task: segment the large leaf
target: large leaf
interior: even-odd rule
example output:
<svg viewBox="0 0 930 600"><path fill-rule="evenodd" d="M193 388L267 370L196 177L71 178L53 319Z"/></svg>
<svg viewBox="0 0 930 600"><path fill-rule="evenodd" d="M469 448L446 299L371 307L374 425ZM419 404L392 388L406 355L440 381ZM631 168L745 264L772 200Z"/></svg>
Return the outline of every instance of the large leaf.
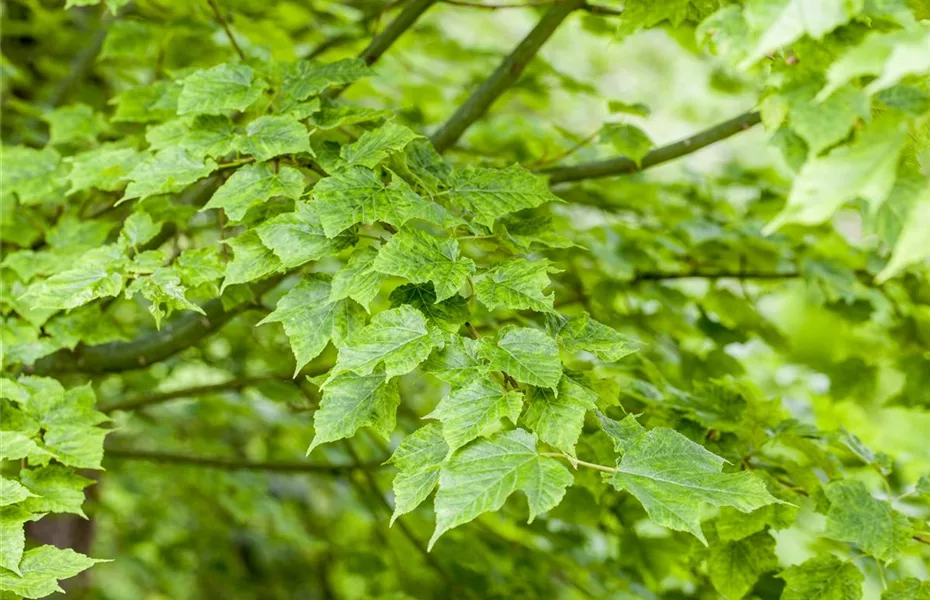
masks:
<svg viewBox="0 0 930 600"><path fill-rule="evenodd" d="M178 114L204 114L219 115L234 111L243 111L259 99L267 84L255 76L254 71L246 65L221 64L211 68L195 72L184 79L182 83L183 87L178 98Z"/></svg>
<svg viewBox="0 0 930 600"><path fill-rule="evenodd" d="M888 502L874 498L860 481L845 480L832 482L824 489L830 504L824 535L836 540L853 543L865 552L886 563L897 557L911 538L912 530L907 517L893 509Z"/></svg>
<svg viewBox="0 0 930 600"><path fill-rule="evenodd" d="M155 195L179 192L191 184L213 172L218 167L213 160L192 157L183 148L173 147L161 151L138 164L126 177L130 181L120 202L136 198L142 199Z"/></svg>
<svg viewBox="0 0 930 600"><path fill-rule="evenodd" d="M453 238L442 238L431 235L421 230L412 228L403 230L393 236L390 240L379 252L373 267L382 273L403 277L414 283L432 282L436 292L436 302L442 301L456 294L468 277L475 269L475 263L469 258L460 256L460 251L457 241Z"/></svg>
<svg viewBox="0 0 930 600"><path fill-rule="evenodd" d="M786 581L786 586L781 596L781 600L859 600L863 596L862 585L865 577L853 563L843 561L831 555L825 555L812 558L800 564L788 568L777 576Z"/></svg>
<svg viewBox="0 0 930 600"><path fill-rule="evenodd" d="M429 544L430 549L442 534L451 529L472 520L484 512L499 510L510 495L518 490L525 493L529 504L529 520L557 506L562 499L573 478L570 471L555 459L538 455L534 435L520 429L496 434L488 439L478 441L457 454L441 469L438 492L435 501L436 527Z"/></svg>
<svg viewBox="0 0 930 600"><path fill-rule="evenodd" d="M377 252L374 248L366 247L355 251L344 266L333 277L331 299L335 301L344 298L352 298L368 310L371 302L379 292L382 282L387 276L374 268L374 262Z"/></svg>
<svg viewBox="0 0 930 600"><path fill-rule="evenodd" d="M395 507L391 519L391 525L400 516L410 512L422 503L437 486L440 474L440 466L450 450L443 437L440 424L430 423L407 435L395 450L390 459L391 463L399 469L393 480L394 500Z"/></svg>
<svg viewBox="0 0 930 600"><path fill-rule="evenodd" d="M333 238L327 237L323 230L317 207L313 203L297 202L294 212L280 214L266 221L255 229L264 246L272 250L285 268L293 268L335 253L355 243L357 238L353 231L347 230Z"/></svg>
<svg viewBox="0 0 930 600"><path fill-rule="evenodd" d="M597 394L575 381L567 375L563 375L560 381L557 395L552 389L532 387L527 395L528 407L523 417L523 421L538 437L542 441L553 446L570 455L575 455L575 446L582 431L586 412L596 407Z"/></svg>
<svg viewBox="0 0 930 600"><path fill-rule="evenodd" d="M257 161L262 162L283 154L312 153L307 128L295 118L286 116L263 116L253 121L247 126L245 135L238 140L238 147L240 151L252 155Z"/></svg>
<svg viewBox="0 0 930 600"><path fill-rule="evenodd" d="M558 348L556 342L544 332L537 329L508 325L501 329L495 342L484 340L479 352L480 356L489 362L491 369L503 371L510 375L519 382L555 390L562 376L562 366L558 356Z"/></svg>
<svg viewBox="0 0 930 600"><path fill-rule="evenodd" d="M546 260L528 261L519 257L506 261L475 278L475 292L479 301L492 310L501 307L517 310L533 310L541 312L552 312L554 298L552 294L546 295L542 292L550 283L548 272L550 263Z"/></svg>
<svg viewBox="0 0 930 600"><path fill-rule="evenodd" d="M388 122L377 129L365 132L358 140L341 148L341 156L349 166L360 165L370 168L374 168L385 159L391 155L402 151L406 145L415 140L423 137L408 128L393 122Z"/></svg>
<svg viewBox="0 0 930 600"><path fill-rule="evenodd" d="M25 552L19 565L20 574L0 570L0 589L25 598L42 598L57 591L65 592L58 584L59 580L71 578L100 561L88 557L69 549L60 549L54 546L44 545Z"/></svg>
<svg viewBox="0 0 930 600"><path fill-rule="evenodd" d="M711 547L708 558L708 568L710 579L721 596L727 600L738 600L744 597L754 586L760 575L778 568L779 562L775 552L775 539L767 532L763 531L737 541L715 544Z"/></svg>
<svg viewBox="0 0 930 600"><path fill-rule="evenodd" d="M387 440L395 426L396 410L400 402L396 382L387 381L384 371L380 369L364 375L349 372L335 375L326 382L320 407L314 415L314 423L315 435L307 453L322 444L350 437L361 427L368 426Z"/></svg>
<svg viewBox="0 0 930 600"><path fill-rule="evenodd" d="M725 460L671 429L657 428L643 434L627 451L617 465L617 472L610 477L610 483L619 490L629 491L642 503L651 520L662 526L691 533L706 544L706 540L700 526L703 506L708 505L719 507L728 506L747 512L777 501L767 490L763 481L749 472L721 473Z"/></svg>
<svg viewBox="0 0 930 600"><path fill-rule="evenodd" d="M472 214L475 221L490 228L497 218L523 209L535 207L545 203L559 200L549 190L544 179L538 177L518 165L514 165L505 169L468 168L452 173L450 198L454 205Z"/></svg>
<svg viewBox="0 0 930 600"><path fill-rule="evenodd" d="M238 222L245 216L249 208L277 196L283 196L296 200L302 195L305 184L304 177L298 170L290 167L281 167L276 170L269 163L243 166L232 174L214 194L203 209L223 209L231 222Z"/></svg>
<svg viewBox="0 0 930 600"><path fill-rule="evenodd" d="M523 394L518 391L504 389L499 382L488 376L475 378L465 385L454 389L440 401L439 405L424 418L438 419L442 424L442 433L451 453L477 437L485 435L499 427L501 418L506 418L515 424L523 406Z"/></svg>

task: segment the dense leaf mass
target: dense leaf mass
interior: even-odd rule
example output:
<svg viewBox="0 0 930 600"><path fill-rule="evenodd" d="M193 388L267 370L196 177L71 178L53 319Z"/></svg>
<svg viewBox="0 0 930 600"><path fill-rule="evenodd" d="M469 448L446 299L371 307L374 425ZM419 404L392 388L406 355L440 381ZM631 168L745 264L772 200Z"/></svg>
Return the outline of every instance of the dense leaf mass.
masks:
<svg viewBox="0 0 930 600"><path fill-rule="evenodd" d="M81 598L404 599L441 598L859 600L930 600L930 8L925 0L537 0L526 2L331 0L166 2L158 0L11 0L0 5L0 161L0 598L40 598L63 591Z"/></svg>

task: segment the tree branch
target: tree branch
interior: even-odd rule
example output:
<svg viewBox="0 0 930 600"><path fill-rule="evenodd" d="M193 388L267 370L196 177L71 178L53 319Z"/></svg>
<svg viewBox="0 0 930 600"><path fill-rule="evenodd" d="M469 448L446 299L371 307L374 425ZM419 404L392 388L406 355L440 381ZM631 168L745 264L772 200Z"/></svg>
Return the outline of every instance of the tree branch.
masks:
<svg viewBox="0 0 930 600"><path fill-rule="evenodd" d="M392 46L400 36L409 29L428 8L438 0L408 0L398 16L383 30L374 37L370 43L358 56L370 66L380 58L388 48ZM332 99L337 97L347 88L346 87L330 88L322 96Z"/></svg>
<svg viewBox="0 0 930 600"><path fill-rule="evenodd" d="M797 271L776 272L758 271L708 271L696 270L683 272L644 272L636 274L630 282L635 283L643 281L659 281L681 279L767 279L776 280L798 278L803 276Z"/></svg>
<svg viewBox="0 0 930 600"><path fill-rule="evenodd" d="M97 26L89 38L89 42L73 57L68 74L50 91L45 103L49 106L55 107L61 104L75 87L84 79L93 68L95 61L101 50L106 37L110 23L115 19L107 13L101 13ZM127 7L124 7L120 14L124 12Z"/></svg>
<svg viewBox="0 0 930 600"><path fill-rule="evenodd" d="M453 146L467 129L476 121L482 117L503 92L515 83L528 63L562 23L569 14L585 5L584 0L567 0L554 5L547 11L534 28L500 64L491 76L485 80L445 123L431 136L431 140L437 151L441 153Z"/></svg>
<svg viewBox="0 0 930 600"><path fill-rule="evenodd" d="M248 377L235 379L222 383L197 386L163 392L151 392L142 394L99 407L100 412L108 413L119 411L131 411L181 398L192 397L223 391L240 390L254 384L269 380L269 377Z"/></svg>
<svg viewBox="0 0 930 600"><path fill-rule="evenodd" d="M378 462L364 463L356 463L349 465L332 465L318 464L296 461L277 461L257 462L221 457L210 457L164 452L159 452L107 447L105 454L106 459L125 460L134 460L170 464L181 464L197 467L212 468L224 470L244 470L286 473L309 473L331 475L338 475L359 469L364 471L381 468L385 466Z"/></svg>
<svg viewBox="0 0 930 600"><path fill-rule="evenodd" d="M217 0L207 0L218 22L224 30L233 47L241 59L245 62L246 56L236 40L231 30L216 1Z"/></svg>
<svg viewBox="0 0 930 600"><path fill-rule="evenodd" d="M676 159L694 152L714 143L746 130L761 122L760 114L756 112L748 112L675 143L653 150L644 157L639 166L632 160L626 157L621 157L564 167L552 167L540 170L540 174L548 176L550 185L587 179L593 179L633 173Z"/></svg>

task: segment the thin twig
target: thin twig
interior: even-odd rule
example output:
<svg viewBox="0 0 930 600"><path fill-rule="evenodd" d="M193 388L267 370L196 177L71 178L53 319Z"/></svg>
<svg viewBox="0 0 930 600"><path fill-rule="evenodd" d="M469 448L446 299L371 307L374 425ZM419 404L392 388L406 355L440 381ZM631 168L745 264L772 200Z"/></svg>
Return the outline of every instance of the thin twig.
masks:
<svg viewBox="0 0 930 600"><path fill-rule="evenodd" d="M274 378L264 377L254 377L250 378L238 378L222 383L190 387L186 388L163 392L150 392L105 405L99 408L100 412L108 413L119 411L130 411L170 401L175 399L200 396L216 392L239 390L254 384L266 381Z"/></svg>
<svg viewBox="0 0 930 600"><path fill-rule="evenodd" d="M748 112L672 144L653 150L644 157L639 164L627 157L621 157L564 167L552 167L540 170L540 174L548 176L550 185L587 179L593 179L633 173L682 157L748 129L761 122L761 115L756 112Z"/></svg>
<svg viewBox="0 0 930 600"><path fill-rule="evenodd" d="M605 472L614 473L618 473L619 469L589 462L583 461L563 453L551 452L543 452L539 455L550 457L566 459L576 470L578 465Z"/></svg>
<svg viewBox="0 0 930 600"><path fill-rule="evenodd" d="M261 471L283 473L312 473L334 475L341 474L355 470L371 470L383 468L381 462L361 463L354 463L350 465L334 465L318 464L296 461L272 461L258 462L222 457L210 457L164 452L147 451L124 448L115 448L107 447L105 453L106 460L134 460L170 464L181 464L197 467L212 468L224 470L240 470Z"/></svg>
<svg viewBox="0 0 930 600"><path fill-rule="evenodd" d="M231 30L216 1L217 0L207 0L212 9L217 20L225 31L227 36L238 55L244 61L246 60L246 56L236 40Z"/></svg>

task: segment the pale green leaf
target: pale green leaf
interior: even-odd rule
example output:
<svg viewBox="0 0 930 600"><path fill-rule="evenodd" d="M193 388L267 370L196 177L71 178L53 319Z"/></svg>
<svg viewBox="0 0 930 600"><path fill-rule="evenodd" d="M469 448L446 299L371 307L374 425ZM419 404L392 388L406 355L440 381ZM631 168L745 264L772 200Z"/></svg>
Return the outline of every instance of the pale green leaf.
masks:
<svg viewBox="0 0 930 600"><path fill-rule="evenodd" d="M429 544L430 549L442 534L449 530L472 520L483 513L499 510L510 495L519 490L526 494L529 506L529 520L557 506L573 480L571 472L555 459L537 454L535 436L521 429L496 434L473 444L453 456L440 472L439 490L435 499L436 527Z"/></svg>
<svg viewBox="0 0 930 600"><path fill-rule="evenodd" d="M789 122L791 129L805 141L812 155L819 154L825 149L843 140L848 134L858 120L870 118L870 98L860 90L852 86L843 86L822 102L814 101L815 88L805 87L787 95Z"/></svg>
<svg viewBox="0 0 930 600"><path fill-rule="evenodd" d="M859 600L863 594L862 588L864 576L854 564L842 561L831 555L825 555L812 558L799 565L791 566L777 576L785 580L786 585L780 600Z"/></svg>
<svg viewBox="0 0 930 600"><path fill-rule="evenodd" d="M344 59L330 63L320 63L313 61L297 61L288 66L282 88L283 108L286 109L307 98L321 93L329 87L349 84L371 73L365 62L359 59Z"/></svg>
<svg viewBox="0 0 930 600"><path fill-rule="evenodd" d="M21 503L28 498L36 495L18 481L0 476L0 507Z"/></svg>
<svg viewBox="0 0 930 600"><path fill-rule="evenodd" d="M47 452L41 449L31 437L19 431L11 431L3 430L0 436L0 460L18 460L24 458L32 460L33 459L40 461L48 456ZM9 383L4 379L4 386Z"/></svg>
<svg viewBox="0 0 930 600"><path fill-rule="evenodd" d="M491 228L497 218L513 212L539 206L545 203L560 200L551 193L544 179L536 176L518 165L513 165L505 169L468 168L453 172L449 194L450 201L457 207L471 214L476 222Z"/></svg>
<svg viewBox="0 0 930 600"><path fill-rule="evenodd" d="M607 123L600 132L600 142L610 144L617 153L629 158L639 165L641 160L652 148L654 144L647 134L638 127L629 124L619 123Z"/></svg>
<svg viewBox="0 0 930 600"><path fill-rule="evenodd" d="M283 166L275 170L272 165L266 163L242 166L220 186L203 209L223 209L231 222L237 222L243 219L251 207L266 202L275 196L282 196L296 200L300 198L305 186L304 176L295 168Z"/></svg>
<svg viewBox="0 0 930 600"><path fill-rule="evenodd" d="M638 421L634 415L627 415L623 420L619 421L614 420L599 412L598 413L598 418L601 428L607 435L613 443L615 452L621 455L629 450L646 431Z"/></svg>
<svg viewBox="0 0 930 600"><path fill-rule="evenodd" d="M62 163L60 155L50 145L41 150L19 146L3 146L0 154L0 161L3 167L0 171L0 186L4 195L15 194L23 205L33 205L60 201L64 188L63 181L66 168Z"/></svg>
<svg viewBox="0 0 930 600"><path fill-rule="evenodd" d="M424 284L403 284L394 289L389 296L390 306L410 305L424 314L429 322L439 328L450 333L457 332L469 317L469 308L466 299L457 294L441 302L436 302L436 294L432 283Z"/></svg>
<svg viewBox="0 0 930 600"><path fill-rule="evenodd" d="M72 309L98 298L118 296L121 292L124 284L124 276L119 272L126 263L121 249L114 244L87 252L78 259L74 267L30 286L22 299L28 305L35 308Z"/></svg>
<svg viewBox="0 0 930 600"><path fill-rule="evenodd" d="M430 423L418 429L404 438L395 450L389 461L399 469L393 480L394 500L394 511L391 518L391 525L401 515L411 512L425 500L438 484L440 473L440 466L450 451L443 437L441 426L435 423Z"/></svg>
<svg viewBox="0 0 930 600"><path fill-rule="evenodd" d="M183 117L150 127L146 133L146 140L150 145L151 150L160 150L173 147L180 147L187 151L190 156L198 158L209 157L218 158L233 152L236 147L236 139L235 128L228 116L198 115L193 117Z"/></svg>
<svg viewBox="0 0 930 600"><path fill-rule="evenodd" d="M914 576L891 583L882 595L880 600L930 600L930 581L921 581Z"/></svg>
<svg viewBox="0 0 930 600"><path fill-rule="evenodd" d="M308 450L308 454L316 447L322 444L353 436L360 427L369 426L382 437L387 439L395 427L396 413L400 400L396 382L387 381L383 370L379 370L363 375L352 373L341 373L330 378L324 387L322 400L319 408L314 415L315 436Z"/></svg>
<svg viewBox="0 0 930 600"><path fill-rule="evenodd" d="M294 212L281 214L268 220L255 229L263 244L272 250L285 268L294 268L309 261L318 260L326 256L334 254L356 242L358 238L352 230L347 230L333 238L327 237L323 229L317 207L314 203L298 202Z"/></svg>
<svg viewBox="0 0 930 600"><path fill-rule="evenodd" d="M87 105L79 103L57 108L44 115L43 119L49 124L49 143L55 145L75 143L94 143L97 137L104 127L104 122L102 116Z"/></svg>
<svg viewBox="0 0 930 600"><path fill-rule="evenodd" d="M830 502L830 508L827 514L825 536L840 541L853 543L863 551L884 562L892 560L898 556L903 548L910 540L912 531L907 517L893 509L888 502L874 498L861 481L842 480L831 482L825 489L826 495Z"/></svg>
<svg viewBox="0 0 930 600"><path fill-rule="evenodd" d="M725 460L673 430L659 427L642 435L625 453L617 465L617 472L610 477L610 483L620 490L630 491L642 504L653 522L671 529L690 532L706 544L706 540L701 529L701 519L704 506L731 506L746 513L777 501L768 492L763 481L749 472L721 473Z"/></svg>
<svg viewBox="0 0 930 600"><path fill-rule="evenodd" d="M828 33L850 21L862 8L863 0L820 0L813 2L806 0L753 0L746 5L744 16L751 29L759 35L754 48L743 62L743 67L748 67L764 56L796 41L806 35L816 39L821 39Z"/></svg>
<svg viewBox="0 0 930 600"><path fill-rule="evenodd" d="M394 177L390 184L385 184L375 172L364 167L353 167L343 172L321 180L313 187L313 198L319 207L322 224L327 236L334 237L347 228L359 223L368 225L383 221L398 228L410 218L409 214L412 208L425 202L401 179Z"/></svg>
<svg viewBox="0 0 930 600"><path fill-rule="evenodd" d="M927 233L930 222L930 183L925 178L922 182L922 189L915 193L912 205L907 213L907 217L902 224L889 261L876 278L879 283L886 281L900 273L909 266L927 258L930 254L930 237Z"/></svg>
<svg viewBox="0 0 930 600"><path fill-rule="evenodd" d="M127 176L129 183L120 202L136 198L141 199L156 195L172 193L181 191L191 184L215 171L218 165L211 159L203 159L191 157L184 148L174 147L163 150L139 163Z"/></svg>
<svg viewBox="0 0 930 600"><path fill-rule="evenodd" d="M19 567L23 554L25 543L24 523L34 519L32 514L19 505L0 508L0 567L7 569L17 574L21 573ZM0 591L5 590L5 586L0 585ZM4 570L0 568L0 578Z"/></svg>
<svg viewBox="0 0 930 600"><path fill-rule="evenodd" d="M523 407L523 393L513 390L507 391L496 381L487 375L473 380L462 387L455 388L441 400L437 407L423 418L439 420L442 424L443 437L448 445L450 454L477 437L485 436L499 428L501 419L506 418L515 424Z"/></svg>
<svg viewBox="0 0 930 600"><path fill-rule="evenodd" d="M527 392L528 407L522 418L523 422L535 433L540 440L570 455L575 455L575 447L582 430L586 411L596 408L597 394L575 381L567 375L563 375L558 387L558 395L551 389L534 387Z"/></svg>
<svg viewBox="0 0 930 600"><path fill-rule="evenodd" d="M433 282L438 302L455 295L475 268L475 263L469 258L460 256L459 243L453 238L441 238L417 229L408 228L396 233L380 250L374 264L375 269L385 274L403 277L414 283Z"/></svg>
<svg viewBox="0 0 930 600"><path fill-rule="evenodd" d="M479 341L453 334L446 337L443 347L433 352L423 366L423 370L433 375L441 380L454 386L462 386L488 372L488 366L479 356Z"/></svg>
<svg viewBox="0 0 930 600"><path fill-rule="evenodd" d="M364 247L355 251L346 263L333 277L332 286L331 300L334 301L350 297L368 310L371 302L379 292L382 282L387 276L374 268L374 261L378 251L371 247Z"/></svg>
<svg viewBox="0 0 930 600"><path fill-rule="evenodd" d="M533 310L541 312L549 312L553 310L554 295L544 295L543 290L551 284L548 275L549 261L544 259L531 261L521 258L514 258L505 261L475 278L474 289L478 300L490 310L502 307L517 310Z"/></svg>
<svg viewBox="0 0 930 600"><path fill-rule="evenodd" d="M287 116L263 116L251 122L247 127L245 135L238 139L238 149L243 153L252 155L257 161L262 162L283 154L312 153L309 140L309 134L305 126L295 118Z"/></svg>
<svg viewBox="0 0 930 600"><path fill-rule="evenodd" d="M794 182L787 204L783 210L763 231L768 234L788 223L817 224L829 219L844 203L860 197L867 200L873 212L883 203L894 185L898 164L898 159L904 147L906 132L896 120L877 119L860 132L853 143L836 148L825 156L812 159L804 165Z"/></svg>
<svg viewBox="0 0 930 600"><path fill-rule="evenodd" d="M519 382L556 390L562 375L562 367L558 353L558 347L555 341L543 331L537 329L507 325L500 330L496 341L482 340L482 345L479 351L481 358L488 361L492 370L504 371Z"/></svg>
<svg viewBox="0 0 930 600"><path fill-rule="evenodd" d="M176 310L190 310L204 314L201 308L187 299L185 290L178 275L169 269L158 267L149 275L138 277L126 288L126 297L130 297L137 292L152 303L149 309L156 322L156 328L160 328L162 319Z"/></svg>
<svg viewBox="0 0 930 600"><path fill-rule="evenodd" d="M61 549L53 546L43 545L25 552L19 565L20 574L0 571L0 590L30 599L41 598L58 591L63 591L57 581L71 578L100 561L88 557L69 549Z"/></svg>
<svg viewBox="0 0 930 600"><path fill-rule="evenodd" d="M282 269L282 263L272 250L262 244L260 237L253 229L225 242L233 250L233 259L227 264L225 277L222 284L221 291L231 285L251 282L265 277Z"/></svg>
<svg viewBox="0 0 930 600"><path fill-rule="evenodd" d="M303 279L283 297L278 302L275 310L262 320L258 325L275 322L282 323L291 345L296 361L295 375L308 363L319 355L331 340L339 347L351 331L358 329L363 321L363 314L358 306L346 300L331 300L330 282L318 275L310 275Z"/></svg>
<svg viewBox="0 0 930 600"><path fill-rule="evenodd" d="M85 497L83 489L94 483L93 480L80 476L71 469L57 465L49 465L33 469L28 469L21 471L21 481L36 493L36 497L29 498L24 505L27 510L39 513L70 513L85 517L82 507Z"/></svg>
<svg viewBox="0 0 930 600"><path fill-rule="evenodd" d="M585 312L581 315L568 320L558 333L558 340L566 352L573 353L583 351L592 353L599 359L606 362L615 362L637 351L637 346L633 340L619 333L612 328L597 321Z"/></svg>
<svg viewBox="0 0 930 600"><path fill-rule="evenodd" d="M402 306L376 314L368 325L356 332L347 339L344 347L340 349L338 360L333 370L333 375L350 370L363 376L373 372L377 366L384 363L386 379L407 373L426 359L433 348L441 343L441 335L439 331L428 326L426 319L422 313L407 305Z"/></svg>
<svg viewBox="0 0 930 600"><path fill-rule="evenodd" d="M608 111L615 114L629 114L644 117L648 117L651 113L651 109L645 104L637 102L638 103L629 103L618 100L609 100L607 104Z"/></svg>
<svg viewBox="0 0 930 600"><path fill-rule="evenodd" d="M162 223L155 223L148 213L138 211L133 213L124 221L122 229L120 233L120 242L130 248L138 249L142 245L154 238L160 232Z"/></svg>
<svg viewBox="0 0 930 600"><path fill-rule="evenodd" d="M415 140L423 137L406 127L389 121L377 129L365 132L356 141L341 148L340 156L350 166L359 165L374 168L382 161L391 155L403 151L406 145Z"/></svg>
<svg viewBox="0 0 930 600"><path fill-rule="evenodd" d="M67 193L69 194L94 188L106 191L117 191L124 187L129 174L141 161L145 159L145 155L130 148L122 148L110 146L103 146L96 149L65 158L65 162L71 164L71 170L68 176L71 186Z"/></svg>
<svg viewBox="0 0 930 600"><path fill-rule="evenodd" d="M711 546L708 558L708 570L711 581L724 600L738 600L744 597L754 586L760 575L778 568L779 564L775 551L775 539L767 532L760 532L740 540L714 544Z"/></svg>
<svg viewBox="0 0 930 600"><path fill-rule="evenodd" d="M256 77L253 70L246 65L221 64L211 68L198 71L185 78L182 82L182 89L178 98L178 106L177 111L179 115L198 114L222 115L234 111L243 111L259 99L267 85L264 81Z"/></svg>

